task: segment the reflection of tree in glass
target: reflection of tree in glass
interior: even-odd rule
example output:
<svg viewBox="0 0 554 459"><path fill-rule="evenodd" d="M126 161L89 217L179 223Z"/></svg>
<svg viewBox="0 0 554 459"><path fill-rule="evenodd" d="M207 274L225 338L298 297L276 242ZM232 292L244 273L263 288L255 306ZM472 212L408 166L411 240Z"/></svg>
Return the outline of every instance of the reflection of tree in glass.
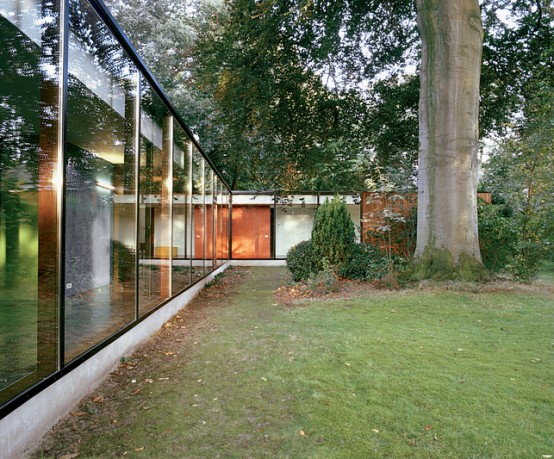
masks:
<svg viewBox="0 0 554 459"><path fill-rule="evenodd" d="M70 17L70 29L86 52L94 56L100 66L114 76L123 76L129 73L129 62L126 54L111 33L88 3L78 0L70 0L69 5Z"/></svg>

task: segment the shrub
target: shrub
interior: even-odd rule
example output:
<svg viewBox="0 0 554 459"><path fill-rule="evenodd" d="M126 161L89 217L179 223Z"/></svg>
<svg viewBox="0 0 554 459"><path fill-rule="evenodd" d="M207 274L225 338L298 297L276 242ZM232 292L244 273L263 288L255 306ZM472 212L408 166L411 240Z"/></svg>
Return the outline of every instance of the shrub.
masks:
<svg viewBox="0 0 554 459"><path fill-rule="evenodd" d="M368 244L354 244L350 258L342 265L338 271L339 276L346 279L367 280L378 279L384 275L388 270L388 258L377 248Z"/></svg>
<svg viewBox="0 0 554 459"><path fill-rule="evenodd" d="M535 277L547 253L545 241L536 238L525 239L524 225L509 205L505 204L488 205L481 202L479 206L479 236L481 253L484 265L493 272L505 271L511 274L515 280L528 281Z"/></svg>
<svg viewBox="0 0 554 459"><path fill-rule="evenodd" d="M516 246L516 251L508 261L506 268L512 275L515 279L526 282L531 280L536 277L543 262L545 253L544 246L541 242L519 242Z"/></svg>
<svg viewBox="0 0 554 459"><path fill-rule="evenodd" d="M494 272L498 272L506 267L510 259L514 254L518 237L511 211L509 207L503 204L495 205L489 205L480 200L478 208L479 241L482 259L485 267Z"/></svg>
<svg viewBox="0 0 554 459"><path fill-rule="evenodd" d="M352 255L353 248L355 243L355 229L345 204L337 197L332 201L327 201L317 209L314 218L314 223L312 231L312 237L313 251L320 260L327 259L329 264L338 268L348 260Z"/></svg>
<svg viewBox="0 0 554 459"><path fill-rule="evenodd" d="M300 281L305 280L312 274L317 273L318 269L318 263L311 241L303 241L298 244L290 248L287 254L286 261L286 265L292 275L293 281L297 282Z"/></svg>

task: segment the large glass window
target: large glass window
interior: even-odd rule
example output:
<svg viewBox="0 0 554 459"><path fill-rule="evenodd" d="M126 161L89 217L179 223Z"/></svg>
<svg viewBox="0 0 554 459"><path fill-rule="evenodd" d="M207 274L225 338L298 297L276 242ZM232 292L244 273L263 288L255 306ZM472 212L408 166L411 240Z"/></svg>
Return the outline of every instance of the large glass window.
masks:
<svg viewBox="0 0 554 459"><path fill-rule="evenodd" d="M136 144L138 71L88 3L80 0L70 0L70 27L68 61L67 139L65 153L66 182L65 193L65 350L66 360L73 358L135 319L136 273Z"/></svg>
<svg viewBox="0 0 554 459"><path fill-rule="evenodd" d="M59 129L60 110L59 87L60 76L59 61L59 14L54 4L22 1L0 2L0 346L0 405L58 368L58 304L59 202L60 198Z"/></svg>
<svg viewBox="0 0 554 459"><path fill-rule="evenodd" d="M229 192L176 119L161 92L140 73L138 60L128 55L116 37L87 0L48 1L28 0L0 0L0 407L126 327L213 270L229 257ZM62 22L58 5L66 5Z"/></svg>
<svg viewBox="0 0 554 459"><path fill-rule="evenodd" d="M173 252L172 263L172 286L173 292L178 292L191 284L191 222L192 218L191 211L191 176L192 144L185 132L178 123L174 121L174 139L173 180L172 239Z"/></svg>
<svg viewBox="0 0 554 459"><path fill-rule="evenodd" d="M231 246L230 248L231 240L231 225L232 203L231 194L229 190L225 189L225 240L224 249L226 257L225 257L228 261L231 257Z"/></svg>
<svg viewBox="0 0 554 459"><path fill-rule="evenodd" d="M170 172L171 164L171 141L172 119L167 108L159 97L148 84L144 81L141 92L140 164L138 236L139 246L139 314L141 315L158 305L170 296L172 247L171 242L171 202L170 195L172 184Z"/></svg>
<svg viewBox="0 0 554 459"><path fill-rule="evenodd" d="M205 273L211 272L213 268L213 261L214 253L213 249L214 235L214 214L213 195L214 187L213 172L210 166L205 162L205 232L204 230L205 238L204 242L205 244L204 254L205 252L205 262L204 260Z"/></svg>
<svg viewBox="0 0 554 459"><path fill-rule="evenodd" d="M217 194L216 201L217 205L216 224L216 257L218 266L222 264L224 259L223 250L223 240L224 236L223 219L224 210L223 199L223 189L224 187L222 182L218 179Z"/></svg>
<svg viewBox="0 0 554 459"><path fill-rule="evenodd" d="M288 251L291 247L302 241L311 239L311 233L313 226L313 220L317 206L317 195L295 195L293 196L276 196L275 225L275 246L276 244L275 254L276 258L285 258Z"/></svg>
<svg viewBox="0 0 554 459"><path fill-rule="evenodd" d="M193 282L204 276L205 242L206 239L205 234L205 207L204 184L205 173L204 172L205 162L198 150L194 146L193 150L192 173L192 189L193 217L193 226L194 230L193 235Z"/></svg>

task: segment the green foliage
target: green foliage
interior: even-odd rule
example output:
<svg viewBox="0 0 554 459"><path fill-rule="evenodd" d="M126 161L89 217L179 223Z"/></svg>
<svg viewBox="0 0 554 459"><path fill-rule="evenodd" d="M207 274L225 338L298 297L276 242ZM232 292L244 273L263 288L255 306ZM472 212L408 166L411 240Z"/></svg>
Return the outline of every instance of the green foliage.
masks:
<svg viewBox="0 0 554 459"><path fill-rule="evenodd" d="M135 275L135 253L133 249L119 241L113 239L112 243L114 262L113 260L114 270L113 275L117 277L117 281L122 282L128 281L133 279Z"/></svg>
<svg viewBox="0 0 554 459"><path fill-rule="evenodd" d="M534 279L537 275L542 265L544 258L544 246L539 242L519 242L516 246L516 252L511 258L505 268L512 274L515 279L526 282Z"/></svg>
<svg viewBox="0 0 554 459"><path fill-rule="evenodd" d="M495 273L504 272L511 274L515 280L528 281L536 276L547 253L546 249L548 245L544 240L525 240L524 227L521 213L513 209L512 204L505 203L503 199L496 198L492 201L502 201L501 204L488 204L483 201L479 202L478 208L479 236L481 254L483 262L486 268Z"/></svg>
<svg viewBox="0 0 554 459"><path fill-rule="evenodd" d="M297 282L305 280L311 275L318 271L318 261L314 252L312 242L310 241L303 241L298 244L290 248L286 257L286 265L290 272L291 272L293 281Z"/></svg>
<svg viewBox="0 0 554 459"><path fill-rule="evenodd" d="M535 276L542 260L546 257L554 239L554 170L554 84L543 81L530 83L528 89L534 92L533 97L527 100L524 116L511 137L499 144L486 164L484 182L488 189L493 192L493 202L500 203L490 208L481 208L480 236L483 240L482 245L485 259L489 262L489 258L499 258L498 262L491 265L494 270L504 269L511 273L516 279L527 280Z"/></svg>
<svg viewBox="0 0 554 459"><path fill-rule="evenodd" d="M486 267L493 272L498 272L505 268L514 253L514 249L518 239L517 229L512 216L511 208L505 204L493 205L480 201L478 205L478 217L480 249L483 262Z"/></svg>
<svg viewBox="0 0 554 459"><path fill-rule="evenodd" d="M338 271L338 275L342 278L360 280L370 280L379 279L385 275L389 270L389 260L379 249L369 244L354 244L350 258L342 265Z"/></svg>
<svg viewBox="0 0 554 459"><path fill-rule="evenodd" d="M413 70L405 71L419 60L415 2L411 0L366 0L323 2L303 0L272 1L164 0L108 0L107 4L184 118L199 136L203 147L234 188L305 190L362 189L364 174L374 177L376 167L390 168L413 176L417 149L418 78ZM481 2L484 36L479 125L482 136L492 133L504 134L511 129L515 113L520 113L536 91L529 83L552 79L553 58L552 7L544 0L486 0ZM507 19L497 11L507 12Z"/></svg>
<svg viewBox="0 0 554 459"><path fill-rule="evenodd" d="M319 259L326 259L332 265L338 268L350 258L352 253L355 241L355 229L345 204L337 197L331 201L328 200L323 204L319 206L315 214L312 232L312 242L314 252Z"/></svg>

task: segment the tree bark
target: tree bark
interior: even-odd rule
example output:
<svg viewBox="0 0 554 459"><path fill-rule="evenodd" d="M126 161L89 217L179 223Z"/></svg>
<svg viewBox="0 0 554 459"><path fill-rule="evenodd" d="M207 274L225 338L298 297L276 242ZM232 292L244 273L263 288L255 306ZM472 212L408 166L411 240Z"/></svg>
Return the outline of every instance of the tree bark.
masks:
<svg viewBox="0 0 554 459"><path fill-rule="evenodd" d="M476 266L482 265L478 241L477 214L478 128L479 88L483 34L478 0L417 0L418 25L422 41L422 56L420 82L419 123L419 154L418 227L415 257L417 262L433 263L433 258L446 256L452 269L457 269L465 260ZM432 277L432 273L428 272L422 277Z"/></svg>

